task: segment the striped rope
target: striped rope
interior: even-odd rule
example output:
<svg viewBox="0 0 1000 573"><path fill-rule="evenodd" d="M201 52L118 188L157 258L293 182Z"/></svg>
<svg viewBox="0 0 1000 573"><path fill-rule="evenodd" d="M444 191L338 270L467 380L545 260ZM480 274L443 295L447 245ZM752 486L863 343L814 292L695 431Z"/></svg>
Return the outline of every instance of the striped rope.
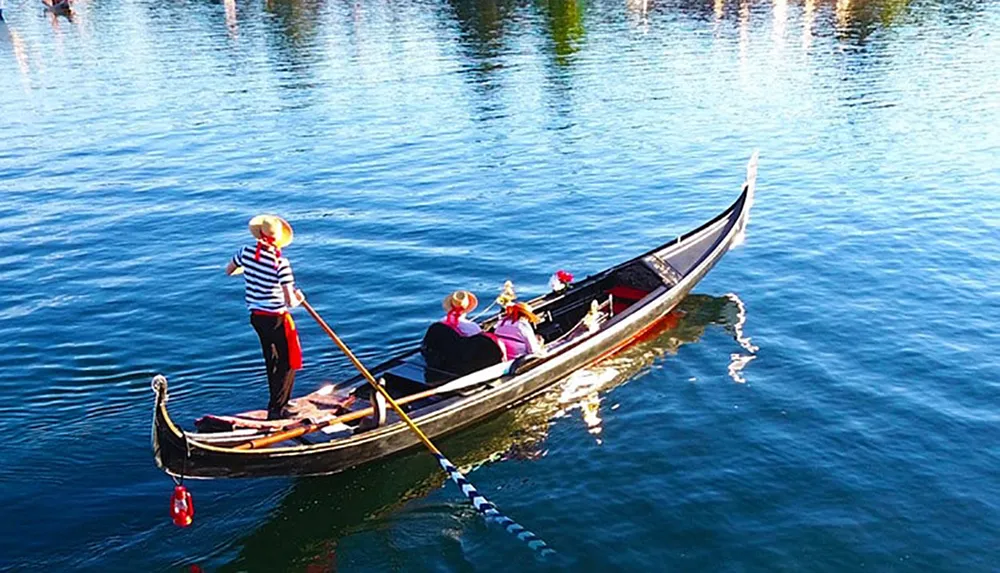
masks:
<svg viewBox="0 0 1000 573"><path fill-rule="evenodd" d="M542 558L556 553L548 544L536 535L499 511L496 506L482 495L478 491L454 465L440 453L434 454L442 468L468 498L476 510L483 515L488 522L496 523L502 527L508 532L527 544L529 548L538 552Z"/></svg>

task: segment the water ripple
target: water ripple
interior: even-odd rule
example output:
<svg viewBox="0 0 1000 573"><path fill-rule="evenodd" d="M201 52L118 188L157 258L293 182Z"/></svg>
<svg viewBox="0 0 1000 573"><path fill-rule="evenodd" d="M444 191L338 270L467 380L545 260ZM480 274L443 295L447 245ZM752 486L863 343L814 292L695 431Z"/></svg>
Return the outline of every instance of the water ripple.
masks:
<svg viewBox="0 0 1000 573"><path fill-rule="evenodd" d="M172 412L186 424L201 413L257 408L267 393L255 339L240 301L240 285L221 273L226 260L247 238L246 221L258 211L279 211L296 225L296 243L289 247L298 282L366 363L413 345L452 288L493 292L508 278L524 293L541 293L552 270L593 273L703 222L733 198L749 151L762 150L757 205L745 240L700 284L698 292L739 296L689 297L681 320L655 338L568 381L546 397L445 441L443 446L501 506L550 541L572 562L602 569L755 570L993 570L990 532L1000 529L1000 502L994 489L1000 334L995 318L1000 280L997 208L1000 94L995 58L1000 12L995 3L873 0L579 2L437 1L347 3L288 0L167 3L75 0L73 20L46 13L29 0L10 0L1 23L0 146L0 344L3 507L31 518L0 527L0 554L16 569L174 569L195 564L224 570L361 569L377 564L399 569L536 569L541 566L469 514L421 453L327 480L197 483L199 524L177 531L163 518L170 485L149 459L150 377L163 372L170 380ZM351 366L307 319L300 321L307 365L297 378L297 392L352 375Z"/></svg>

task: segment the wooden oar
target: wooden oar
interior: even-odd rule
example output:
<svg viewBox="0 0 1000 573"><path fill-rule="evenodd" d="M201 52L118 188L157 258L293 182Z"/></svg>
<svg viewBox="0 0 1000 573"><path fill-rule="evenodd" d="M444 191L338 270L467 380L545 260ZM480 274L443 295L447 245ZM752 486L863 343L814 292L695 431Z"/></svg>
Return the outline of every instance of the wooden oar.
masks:
<svg viewBox="0 0 1000 573"><path fill-rule="evenodd" d="M485 516L487 520L497 522L509 532L528 544L529 547L544 556L555 553L544 541L509 518L500 513L494 504L481 495L459 470L439 450L403 410L401 406L361 363L349 348L311 306L308 302L303 300L302 305L326 333L338 346L373 387L377 391L383 396L401 418L435 457L443 469L469 499L476 510Z"/></svg>

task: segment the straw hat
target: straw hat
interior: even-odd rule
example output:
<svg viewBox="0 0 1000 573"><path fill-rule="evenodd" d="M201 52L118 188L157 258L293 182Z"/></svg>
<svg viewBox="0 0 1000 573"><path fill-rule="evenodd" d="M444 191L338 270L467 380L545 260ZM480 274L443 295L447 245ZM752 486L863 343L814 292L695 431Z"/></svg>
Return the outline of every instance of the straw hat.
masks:
<svg viewBox="0 0 1000 573"><path fill-rule="evenodd" d="M446 312L450 312L453 310L460 310L463 312L471 312L478 304L478 299L473 293L463 290L458 290L443 299L443 306Z"/></svg>
<svg viewBox="0 0 1000 573"><path fill-rule="evenodd" d="M517 320L521 317L527 318L531 323L536 324L540 321L540 318L534 313L529 305L523 302L517 302L506 307L505 313L508 318L512 320Z"/></svg>
<svg viewBox="0 0 1000 573"><path fill-rule="evenodd" d="M249 229L252 235L258 240L272 243L277 248L282 248L292 243L293 237L293 231L291 225L282 218L276 215L266 214L262 214L252 218L249 223Z"/></svg>

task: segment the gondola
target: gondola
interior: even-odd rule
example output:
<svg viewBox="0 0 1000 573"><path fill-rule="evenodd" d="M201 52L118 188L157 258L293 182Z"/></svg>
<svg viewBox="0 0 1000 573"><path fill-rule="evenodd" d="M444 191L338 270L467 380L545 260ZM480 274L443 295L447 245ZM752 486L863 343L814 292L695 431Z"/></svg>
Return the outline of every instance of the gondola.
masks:
<svg viewBox="0 0 1000 573"><path fill-rule="evenodd" d="M390 358L370 370L430 438L463 429L537 396L568 375L621 350L658 325L742 236L754 198L757 155L750 160L741 193L730 207L705 224L639 256L529 301L534 312L543 318L536 329L546 342L546 355L522 357L511 362L490 358L462 371L428 364L427 335L422 346ZM196 430L184 431L175 424L167 411L168 393L166 378L158 374L151 382L155 396L152 443L156 464L170 475L183 478L227 478L293 475L304 476L333 474L419 446L418 438L391 411L386 412L361 376L323 387L290 403L297 414L289 420L265 421L263 411L229 416L206 416L198 421ZM310 427L321 429L281 440L291 429ZM499 317L493 316L480 323L487 332Z"/></svg>

